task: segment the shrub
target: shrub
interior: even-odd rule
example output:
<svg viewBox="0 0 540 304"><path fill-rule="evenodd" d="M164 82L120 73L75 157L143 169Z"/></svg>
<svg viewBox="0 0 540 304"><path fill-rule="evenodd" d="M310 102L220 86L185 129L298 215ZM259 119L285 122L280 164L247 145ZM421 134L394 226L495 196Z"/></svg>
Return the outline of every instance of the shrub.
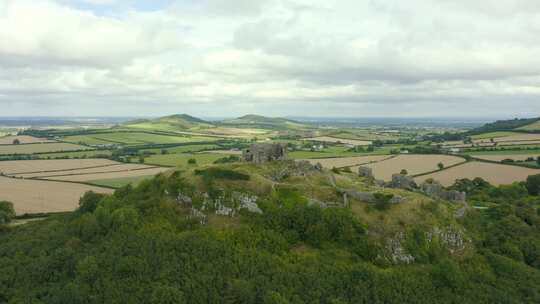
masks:
<svg viewBox="0 0 540 304"><path fill-rule="evenodd" d="M390 204L390 200L395 196L392 194L378 193L374 193L375 201L375 208L379 210L385 210L389 209L391 202Z"/></svg>
<svg viewBox="0 0 540 304"><path fill-rule="evenodd" d="M408 175L408 171L406 169L402 169L400 172L401 175Z"/></svg>
<svg viewBox="0 0 540 304"><path fill-rule="evenodd" d="M195 165L197 164L197 160L193 158L189 159L187 163L190 165Z"/></svg>
<svg viewBox="0 0 540 304"><path fill-rule="evenodd" d="M195 170L195 175L203 176L203 178L212 179L216 179L239 180L249 180L249 175L231 170L227 169L217 168L207 168L209 169L199 170Z"/></svg>
<svg viewBox="0 0 540 304"><path fill-rule="evenodd" d="M14 205L10 202L4 201L0 201L0 225L9 223L15 216L15 212L13 206Z"/></svg>
<svg viewBox="0 0 540 304"><path fill-rule="evenodd" d="M239 162L240 160L239 156L231 155L229 156L218 159L215 162L214 160L214 164L221 164L228 163Z"/></svg>
<svg viewBox="0 0 540 304"><path fill-rule="evenodd" d="M534 175L528 176L528 177L526 181L526 187L529 194L532 195L536 196L540 194L540 174L536 174L538 175Z"/></svg>

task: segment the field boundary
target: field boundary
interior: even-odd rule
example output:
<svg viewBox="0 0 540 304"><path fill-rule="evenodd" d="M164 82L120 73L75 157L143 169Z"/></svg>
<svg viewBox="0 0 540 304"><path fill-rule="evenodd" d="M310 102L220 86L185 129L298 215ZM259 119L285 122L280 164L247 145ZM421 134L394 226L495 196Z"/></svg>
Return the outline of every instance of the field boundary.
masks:
<svg viewBox="0 0 540 304"><path fill-rule="evenodd" d="M121 165L124 163L120 163L118 164L113 164L96 166L86 167L77 168L61 170L51 170L41 171L27 172L9 173L5 173L3 174L9 175L16 176L16 175L40 173L56 172L69 171L98 168L114 166Z"/></svg>
<svg viewBox="0 0 540 304"><path fill-rule="evenodd" d="M129 169L125 170L107 171L96 172L78 173L55 175L44 176L25 178L28 179L36 179L34 180L46 179L56 177L78 176L90 175L97 174L116 173L125 172L140 171L153 169L160 168L159 166L149 166L146 168Z"/></svg>

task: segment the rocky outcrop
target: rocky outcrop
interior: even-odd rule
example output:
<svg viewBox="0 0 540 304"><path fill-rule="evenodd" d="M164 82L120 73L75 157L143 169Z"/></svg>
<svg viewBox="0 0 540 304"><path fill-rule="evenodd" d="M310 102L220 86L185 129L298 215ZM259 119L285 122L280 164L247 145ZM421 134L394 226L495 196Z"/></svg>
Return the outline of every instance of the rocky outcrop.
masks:
<svg viewBox="0 0 540 304"><path fill-rule="evenodd" d="M453 190L447 191L440 183L436 181L431 180L424 182L421 186L421 191L425 194L432 198L446 200L454 202L466 202L466 193Z"/></svg>
<svg viewBox="0 0 540 304"><path fill-rule="evenodd" d="M448 249L451 254L463 251L466 247L466 243L467 241L464 237L463 233L453 228L449 227L442 229L437 227L433 227L432 231L426 233L426 239L430 242L436 238Z"/></svg>
<svg viewBox="0 0 540 304"><path fill-rule="evenodd" d="M385 248L388 253L390 259L393 263L398 264L410 264L414 262L416 258L406 251L402 244L405 238L404 232L399 232L392 238L387 239Z"/></svg>

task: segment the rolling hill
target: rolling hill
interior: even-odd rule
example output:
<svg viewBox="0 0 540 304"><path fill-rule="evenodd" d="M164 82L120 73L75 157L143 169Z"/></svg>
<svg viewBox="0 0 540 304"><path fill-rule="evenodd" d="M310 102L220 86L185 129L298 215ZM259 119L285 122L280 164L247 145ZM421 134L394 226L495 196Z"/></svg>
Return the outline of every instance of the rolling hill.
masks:
<svg viewBox="0 0 540 304"><path fill-rule="evenodd" d="M537 119L536 121L532 123L518 128L518 130L531 131L540 131L540 119Z"/></svg>
<svg viewBox="0 0 540 304"><path fill-rule="evenodd" d="M238 127L239 128L244 128L248 127L251 128L274 129L304 129L309 128L309 126L293 120L282 118L267 117L259 115L249 114L234 119L221 121L220 123L221 125Z"/></svg>
<svg viewBox="0 0 540 304"><path fill-rule="evenodd" d="M517 130L528 131L540 130L540 118L530 118L520 119L516 118L511 120L501 120L486 124L484 126L476 128L468 132L469 134L474 135L484 133Z"/></svg>
<svg viewBox="0 0 540 304"><path fill-rule="evenodd" d="M155 119L145 119L128 122L124 126L135 128L155 130L166 131L185 130L202 129L214 127L212 123L206 121L186 114L176 114L173 115L162 117Z"/></svg>

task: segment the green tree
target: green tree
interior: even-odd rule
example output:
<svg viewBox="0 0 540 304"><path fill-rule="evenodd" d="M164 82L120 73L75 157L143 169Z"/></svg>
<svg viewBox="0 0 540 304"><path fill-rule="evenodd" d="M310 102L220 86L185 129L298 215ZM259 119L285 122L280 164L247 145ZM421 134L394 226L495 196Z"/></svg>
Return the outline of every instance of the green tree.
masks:
<svg viewBox="0 0 540 304"><path fill-rule="evenodd" d="M12 203L7 201L0 201L0 225L3 224L9 223L15 215L15 212Z"/></svg>
<svg viewBox="0 0 540 304"><path fill-rule="evenodd" d="M197 160L193 158L191 158L188 160L188 164L191 165L195 165L197 164Z"/></svg>
<svg viewBox="0 0 540 304"><path fill-rule="evenodd" d="M528 177L526 181L526 187L529 194L532 195L536 196L540 194L540 174L536 174L538 175L534 175L528 176Z"/></svg>
<svg viewBox="0 0 540 304"><path fill-rule="evenodd" d="M401 175L408 175L408 171L406 169L402 169L400 172Z"/></svg>
<svg viewBox="0 0 540 304"><path fill-rule="evenodd" d="M14 144L12 145L19 145L20 144L20 140L18 139L14 139L12 143Z"/></svg>
<svg viewBox="0 0 540 304"><path fill-rule="evenodd" d="M442 162L439 162L437 165L439 169L440 170L444 169L445 166L444 165Z"/></svg>

